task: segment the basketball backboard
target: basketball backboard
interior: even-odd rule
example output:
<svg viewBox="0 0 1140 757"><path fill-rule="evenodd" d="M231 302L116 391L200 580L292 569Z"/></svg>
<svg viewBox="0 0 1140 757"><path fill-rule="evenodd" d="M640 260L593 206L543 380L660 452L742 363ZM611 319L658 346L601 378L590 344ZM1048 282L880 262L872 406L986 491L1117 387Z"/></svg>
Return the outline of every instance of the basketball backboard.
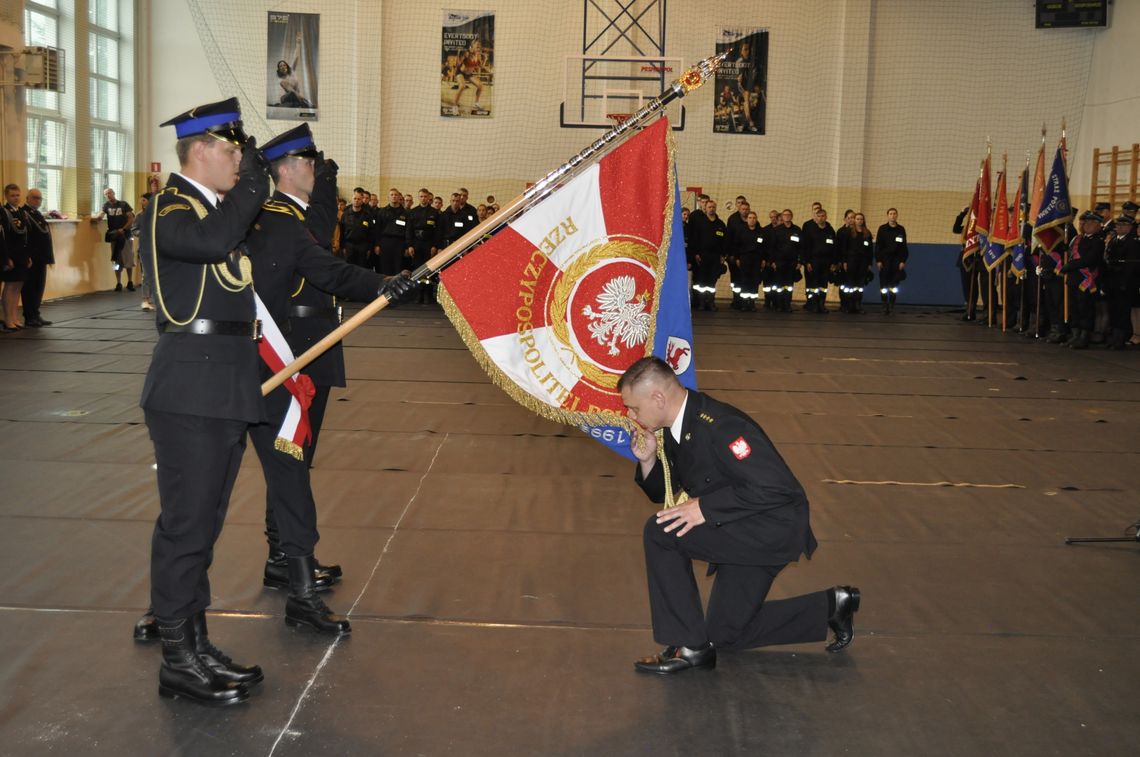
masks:
<svg viewBox="0 0 1140 757"><path fill-rule="evenodd" d="M560 125L564 128L609 128L614 125L615 115L632 114L658 96L684 72L683 60L677 57L608 56L571 55L565 57L563 98L560 110ZM684 126L684 109L679 98L668 105L665 111L674 130L681 130Z"/></svg>

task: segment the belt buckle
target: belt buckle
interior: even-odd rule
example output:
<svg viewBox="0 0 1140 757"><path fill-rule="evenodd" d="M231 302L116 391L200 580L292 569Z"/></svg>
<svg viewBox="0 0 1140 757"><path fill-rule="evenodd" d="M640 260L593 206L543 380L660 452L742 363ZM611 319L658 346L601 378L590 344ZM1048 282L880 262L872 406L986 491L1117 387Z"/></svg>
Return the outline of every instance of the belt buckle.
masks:
<svg viewBox="0 0 1140 757"><path fill-rule="evenodd" d="M259 342L263 339L262 322L260 319L254 319L251 324L251 337L253 341Z"/></svg>
<svg viewBox="0 0 1140 757"><path fill-rule="evenodd" d="M338 325L343 323L344 320L343 315L343 305L335 305L335 315Z"/></svg>

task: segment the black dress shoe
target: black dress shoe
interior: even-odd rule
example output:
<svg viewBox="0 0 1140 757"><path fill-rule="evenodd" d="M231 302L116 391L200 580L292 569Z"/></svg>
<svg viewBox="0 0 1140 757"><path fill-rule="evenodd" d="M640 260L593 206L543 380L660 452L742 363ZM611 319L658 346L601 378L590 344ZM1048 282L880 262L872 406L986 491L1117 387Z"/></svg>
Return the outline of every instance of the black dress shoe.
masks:
<svg viewBox="0 0 1140 757"><path fill-rule="evenodd" d="M209 639L204 610L192 618L195 635L195 650L204 663L222 680L243 684L248 687L260 683L265 679L262 670L258 665L247 666L236 664L230 657L219 650Z"/></svg>
<svg viewBox="0 0 1140 757"><path fill-rule="evenodd" d="M159 681L159 695L168 698L184 698L208 706L226 706L248 701L249 693L244 685L224 680L213 671L196 652L193 625L190 619L184 618L175 620L159 620L158 625L163 644L163 661L160 668Z"/></svg>
<svg viewBox="0 0 1140 757"><path fill-rule="evenodd" d="M635 662L636 671L665 675L674 674L690 669L703 669L710 670L716 668L716 651L714 645L708 641L704 646L697 648L670 646L665 648L660 654L640 659Z"/></svg>
<svg viewBox="0 0 1140 757"><path fill-rule="evenodd" d="M156 619L151 610L148 609L147 613L142 616L136 623L133 630L133 639L137 642L148 642L161 639Z"/></svg>
<svg viewBox="0 0 1140 757"><path fill-rule="evenodd" d="M853 615L859 609L861 596L859 589L851 586L838 586L828 590L831 614L828 620L829 627L835 634L834 640L825 647L827 652L837 652L848 646L853 640L854 633L853 626Z"/></svg>

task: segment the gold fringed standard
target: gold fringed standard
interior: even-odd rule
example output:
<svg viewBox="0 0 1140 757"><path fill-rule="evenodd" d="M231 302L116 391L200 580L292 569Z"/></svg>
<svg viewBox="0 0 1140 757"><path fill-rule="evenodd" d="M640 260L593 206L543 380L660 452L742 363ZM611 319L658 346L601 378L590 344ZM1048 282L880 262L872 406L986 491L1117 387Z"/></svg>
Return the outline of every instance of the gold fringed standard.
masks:
<svg viewBox="0 0 1140 757"><path fill-rule="evenodd" d="M659 429L654 433L657 444L657 457L662 466L665 491L665 501L666 509L670 509L683 504L689 500L688 494L683 490L675 494L673 488L671 469L664 450L664 429Z"/></svg>
<svg viewBox="0 0 1140 757"><path fill-rule="evenodd" d="M283 437L278 437L275 441L274 446L275 450L287 454L300 461L304 461L304 452L301 446L290 440Z"/></svg>

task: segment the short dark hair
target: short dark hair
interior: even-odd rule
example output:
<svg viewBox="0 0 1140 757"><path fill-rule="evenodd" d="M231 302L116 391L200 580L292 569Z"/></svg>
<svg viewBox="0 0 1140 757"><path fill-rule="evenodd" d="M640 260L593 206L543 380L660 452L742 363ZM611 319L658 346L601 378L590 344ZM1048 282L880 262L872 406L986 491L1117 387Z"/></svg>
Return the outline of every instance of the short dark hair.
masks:
<svg viewBox="0 0 1140 757"><path fill-rule="evenodd" d="M627 387L631 390L640 383L651 378L679 383L675 373L668 363L656 356L647 356L633 363L622 375L618 380L617 387L619 391Z"/></svg>
<svg viewBox="0 0 1140 757"><path fill-rule="evenodd" d="M6 194L11 191L20 189L19 185L15 183L10 183L4 186L4 193Z"/></svg>
<svg viewBox="0 0 1140 757"><path fill-rule="evenodd" d="M887 215L893 211L897 214L898 212L897 208L892 207L887 209Z"/></svg>
<svg viewBox="0 0 1140 757"><path fill-rule="evenodd" d="M353 188L352 192L355 194L356 193L365 194L366 190L359 186Z"/></svg>
<svg viewBox="0 0 1140 757"><path fill-rule="evenodd" d="M212 141L213 138L206 134L195 134L197 135L188 136L177 140L175 147L176 155L181 166L185 166L188 162L190 150L194 143Z"/></svg>

